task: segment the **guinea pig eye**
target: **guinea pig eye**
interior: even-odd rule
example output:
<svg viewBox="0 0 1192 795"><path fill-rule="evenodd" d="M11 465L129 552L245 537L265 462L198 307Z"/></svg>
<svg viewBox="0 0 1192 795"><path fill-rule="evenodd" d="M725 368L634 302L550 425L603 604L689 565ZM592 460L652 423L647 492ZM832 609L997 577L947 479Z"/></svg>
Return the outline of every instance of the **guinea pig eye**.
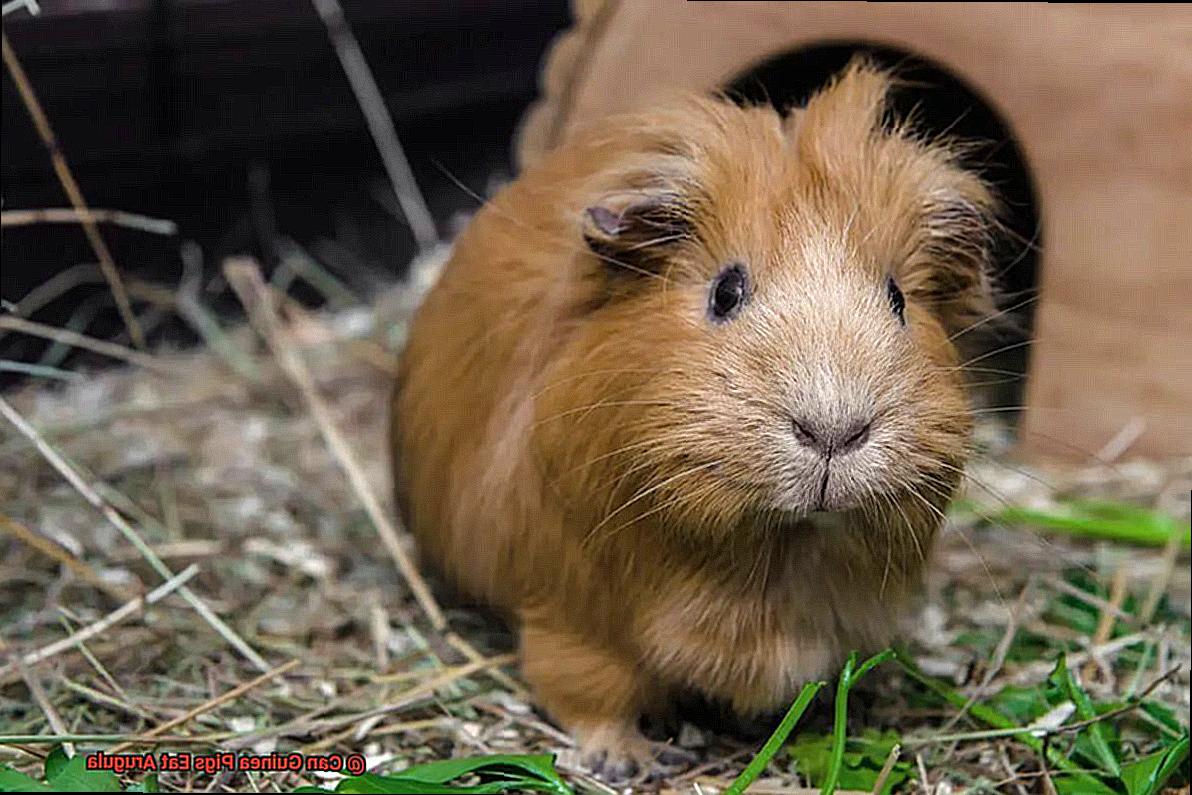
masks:
<svg viewBox="0 0 1192 795"><path fill-rule="evenodd" d="M901 324L905 326L905 297L893 277L888 277L887 282L887 289L888 299L892 310L898 318Z"/></svg>
<svg viewBox="0 0 1192 795"><path fill-rule="evenodd" d="M735 316L748 297L748 279L744 267L738 264L734 264L724 269L716 278L712 286L709 299L709 311L713 319L719 321L725 321Z"/></svg>

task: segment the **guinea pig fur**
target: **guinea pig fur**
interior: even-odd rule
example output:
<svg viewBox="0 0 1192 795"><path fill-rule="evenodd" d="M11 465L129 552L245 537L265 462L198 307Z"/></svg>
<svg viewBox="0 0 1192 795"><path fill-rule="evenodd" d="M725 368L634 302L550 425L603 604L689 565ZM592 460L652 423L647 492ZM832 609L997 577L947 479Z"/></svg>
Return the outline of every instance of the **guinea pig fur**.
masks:
<svg viewBox="0 0 1192 795"><path fill-rule="evenodd" d="M990 310L987 262L996 207L986 184L959 164L955 146L926 139L885 113L890 75L858 61L802 107L787 114L700 97L599 125L578 135L483 206L456 244L452 258L413 321L392 406L397 503L426 560L465 593L506 612L518 628L523 673L540 705L595 758L642 761L649 747L637 731L638 716L666 709L679 693L697 692L748 715L783 707L809 679L831 676L850 650L876 650L891 641L899 612L914 595L932 544L965 465L971 422L960 359L949 337Z"/></svg>

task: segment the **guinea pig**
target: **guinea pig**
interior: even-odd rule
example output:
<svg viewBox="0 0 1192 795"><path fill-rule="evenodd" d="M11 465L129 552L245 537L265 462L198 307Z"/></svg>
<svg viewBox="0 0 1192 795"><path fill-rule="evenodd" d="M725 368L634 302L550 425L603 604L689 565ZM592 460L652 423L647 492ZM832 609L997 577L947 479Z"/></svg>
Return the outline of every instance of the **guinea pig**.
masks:
<svg viewBox="0 0 1192 795"><path fill-rule="evenodd" d="M397 503L426 560L461 591L510 615L517 627L522 671L540 706L573 735L589 759L614 775L650 754L637 722L692 692L748 716L783 707L806 681L832 675L847 654L886 646L915 589L965 465L971 424L961 358L950 338L992 308L988 270L997 205L984 180L963 166L955 144L926 138L887 113L892 76L859 60L801 107L786 113L698 97L592 126L512 183L476 214L411 325L391 409Z"/></svg>

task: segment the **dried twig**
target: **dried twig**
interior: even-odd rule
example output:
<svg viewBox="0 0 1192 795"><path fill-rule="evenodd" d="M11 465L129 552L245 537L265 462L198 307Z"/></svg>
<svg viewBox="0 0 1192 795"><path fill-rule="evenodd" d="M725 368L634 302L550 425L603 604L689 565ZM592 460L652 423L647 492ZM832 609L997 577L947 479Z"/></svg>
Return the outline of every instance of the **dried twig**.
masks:
<svg viewBox="0 0 1192 795"><path fill-rule="evenodd" d="M256 263L246 259L228 260L225 266L225 276L243 304L250 318L268 344L283 369L299 390L326 443L338 461L403 577L435 629L440 630L446 627L446 621L438 604L420 573L401 544L397 527L386 515L354 453L333 420L329 406L319 393L309 370L288 339Z"/></svg>
<svg viewBox="0 0 1192 795"><path fill-rule="evenodd" d="M871 795L881 795L884 789L886 782L891 774L896 763L901 753L901 744L895 744L891 749L881 769L873 787Z"/></svg>
<svg viewBox="0 0 1192 795"><path fill-rule="evenodd" d="M199 572L198 565L192 565L146 595L132 600L100 620L62 639L33 652L28 653L18 661L0 668L0 676L8 672L14 665L33 666L89 639L101 634L113 626L135 614L147 606L154 604L177 590Z"/></svg>
<svg viewBox="0 0 1192 795"><path fill-rule="evenodd" d="M34 700L42 711L55 735L62 737L67 736L69 733L59 714L48 698L36 674L24 666L17 664ZM75 750L72 742L64 740L63 745L68 756L74 756Z"/></svg>
<svg viewBox="0 0 1192 795"><path fill-rule="evenodd" d="M42 224L82 223L85 216L76 208L8 209L0 212L0 227L13 227ZM172 221L118 210L90 208L91 218L98 223L105 223L164 236L170 236L177 233L177 224Z"/></svg>
<svg viewBox="0 0 1192 795"><path fill-rule="evenodd" d="M473 674L490 668L514 663L517 658L515 654L502 654L446 669L438 675L399 694L395 701L357 714L338 716L321 720L309 727L309 731L323 731L337 728L369 718L387 714L404 709L429 697L436 691Z"/></svg>
<svg viewBox="0 0 1192 795"><path fill-rule="evenodd" d="M942 730L945 734L962 719L977 701L983 698L990 684L1001 670L1014 638L1017 634L1018 626L1033 587L1034 578L1027 581L1010 613L1004 633L995 649L990 663L980 683L963 706L945 725Z"/></svg>
<svg viewBox="0 0 1192 795"><path fill-rule="evenodd" d="M8 330L48 339L67 345L87 350L161 373L169 373L170 369L155 357L142 351L132 350L117 344L93 338L67 329L63 329L18 317L7 315L0 315L0 330Z"/></svg>
<svg viewBox="0 0 1192 795"><path fill-rule="evenodd" d="M180 716L164 723L142 734L134 740L118 745L111 749L111 753L118 753L132 746L144 744L187 722L200 715L226 703L294 668L300 663L298 659L291 660L264 673L252 680L242 684L192 709Z"/></svg>
<svg viewBox="0 0 1192 795"><path fill-rule="evenodd" d="M448 632L445 637L446 642L457 650L470 662L475 662L483 659L483 655L470 643L456 632ZM523 699L528 697L527 691L514 679L497 668L491 668L487 670L488 676L508 690L513 696Z"/></svg>
<svg viewBox="0 0 1192 795"><path fill-rule="evenodd" d="M381 156L396 196L420 249L427 252L439 241L433 219L419 189L382 96L360 47L348 23L338 0L312 0L314 7L327 28L332 43L366 120L375 143Z"/></svg>
<svg viewBox="0 0 1192 795"><path fill-rule="evenodd" d="M1097 608L1102 614L1111 616L1130 625L1140 625L1141 623L1137 617L1122 609L1120 604L1113 604L1111 600L1104 599L1072 584L1058 577L1052 577L1047 580L1048 586ZM1180 541L1178 535L1172 535L1177 545Z"/></svg>
<svg viewBox="0 0 1192 795"><path fill-rule="evenodd" d="M1148 625L1153 618L1163 596L1167 591L1172 578L1181 548L1180 534L1172 532L1166 544L1161 557L1162 565L1152 580L1143 604L1139 610L1138 619L1143 626Z"/></svg>
<svg viewBox="0 0 1192 795"><path fill-rule="evenodd" d="M1097 646L1093 646L1085 651L1067 655L1067 668L1074 668L1099 655L1111 655L1131 646L1145 641L1155 634L1149 631L1143 631L1118 638ZM1039 661L1025 666L1009 678L1009 683L1017 685L1028 685L1040 681L1048 675L1054 667L1053 661Z"/></svg>
<svg viewBox="0 0 1192 795"><path fill-rule="evenodd" d="M104 580L90 565L76 557L63 547L40 535L4 514L0 514L0 530L11 534L29 546L60 563L81 579L119 599L128 600L135 598L135 593L125 588Z"/></svg>
<svg viewBox="0 0 1192 795"><path fill-rule="evenodd" d="M116 301L117 307L135 347L143 350L146 346L143 330L132 309L128 294L110 251L98 228L92 211L87 204L63 154L61 147L17 55L10 45L7 35L3 33L3 59L39 135L49 154L60 183L71 202L92 248L96 255Z"/></svg>
<svg viewBox="0 0 1192 795"><path fill-rule="evenodd" d="M90 485L77 472L4 398L0 397L0 414L16 427L18 431L34 445L53 468L134 545L155 571L167 581L176 576L163 561L157 556L124 518ZM229 626L212 611L210 607L188 588L182 586L178 592L204 620L255 666L264 671L269 670L269 665Z"/></svg>
<svg viewBox="0 0 1192 795"><path fill-rule="evenodd" d="M1109 720L1140 708L1147 697L1165 683L1171 680L1180 671L1180 667L1176 666L1155 679L1138 695L1127 704L1085 720L1059 726L1040 727L1036 726L1020 726L1011 728L982 730L952 734L939 734L922 738L908 738L903 744L914 747L947 743L1006 738L1026 734L1030 734L1044 738L1080 731L1090 725Z"/></svg>
<svg viewBox="0 0 1192 795"><path fill-rule="evenodd" d="M1117 614L1123 612L1121 608L1124 603L1127 592L1127 568L1123 565L1119 565L1114 573L1112 580L1109 600L1102 608L1098 623L1090 642L1091 647L1097 647L1108 641L1111 636ZM1082 672L1085 679L1091 679L1096 671L1096 660L1094 655L1085 664Z"/></svg>

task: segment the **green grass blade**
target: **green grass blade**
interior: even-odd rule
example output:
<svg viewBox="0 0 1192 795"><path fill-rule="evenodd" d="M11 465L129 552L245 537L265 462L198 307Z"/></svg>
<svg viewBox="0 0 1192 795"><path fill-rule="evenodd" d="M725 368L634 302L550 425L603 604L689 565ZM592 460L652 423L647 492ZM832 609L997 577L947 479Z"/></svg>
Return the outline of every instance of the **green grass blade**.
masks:
<svg viewBox="0 0 1192 795"><path fill-rule="evenodd" d="M1172 518L1160 513L1124 504L1088 501L1073 501L1059 504L1055 510L1046 511L1016 506L1006 507L994 517L996 521L1012 524L1024 524L1076 536L1146 546L1164 547L1173 536L1179 536L1182 548L1192 547L1192 527L1181 527Z"/></svg>
<svg viewBox="0 0 1192 795"><path fill-rule="evenodd" d="M1097 718L1098 714L1087 694L1077 681L1075 676L1067 664L1065 653L1061 652L1050 678L1053 684L1058 687L1075 706L1077 716L1082 720L1092 720ZM1118 779L1121 775L1121 764L1109 744L1104 725L1098 722L1090 725L1087 730L1097 757L1103 769Z"/></svg>
<svg viewBox="0 0 1192 795"><path fill-rule="evenodd" d="M724 792L724 795L741 795L760 775L785 742L787 738L811 702L821 689L826 686L826 682L819 681L806 684L774 732L745 769Z"/></svg>
<svg viewBox="0 0 1192 795"><path fill-rule="evenodd" d="M854 650L849 656L838 678L834 709L833 739L828 772L821 787L821 795L832 795L835 791L843 763L843 757L847 740L847 701L852 682L852 677L857 665L857 654Z"/></svg>
<svg viewBox="0 0 1192 795"><path fill-rule="evenodd" d="M857 665L857 652L851 653L839 677L834 707L835 713L833 732L833 742L828 772L821 787L821 795L831 795L835 792L843 766L843 762L847 741L847 709L848 695L856 681L858 681L872 668L892 658L894 654L893 649L887 649Z"/></svg>

